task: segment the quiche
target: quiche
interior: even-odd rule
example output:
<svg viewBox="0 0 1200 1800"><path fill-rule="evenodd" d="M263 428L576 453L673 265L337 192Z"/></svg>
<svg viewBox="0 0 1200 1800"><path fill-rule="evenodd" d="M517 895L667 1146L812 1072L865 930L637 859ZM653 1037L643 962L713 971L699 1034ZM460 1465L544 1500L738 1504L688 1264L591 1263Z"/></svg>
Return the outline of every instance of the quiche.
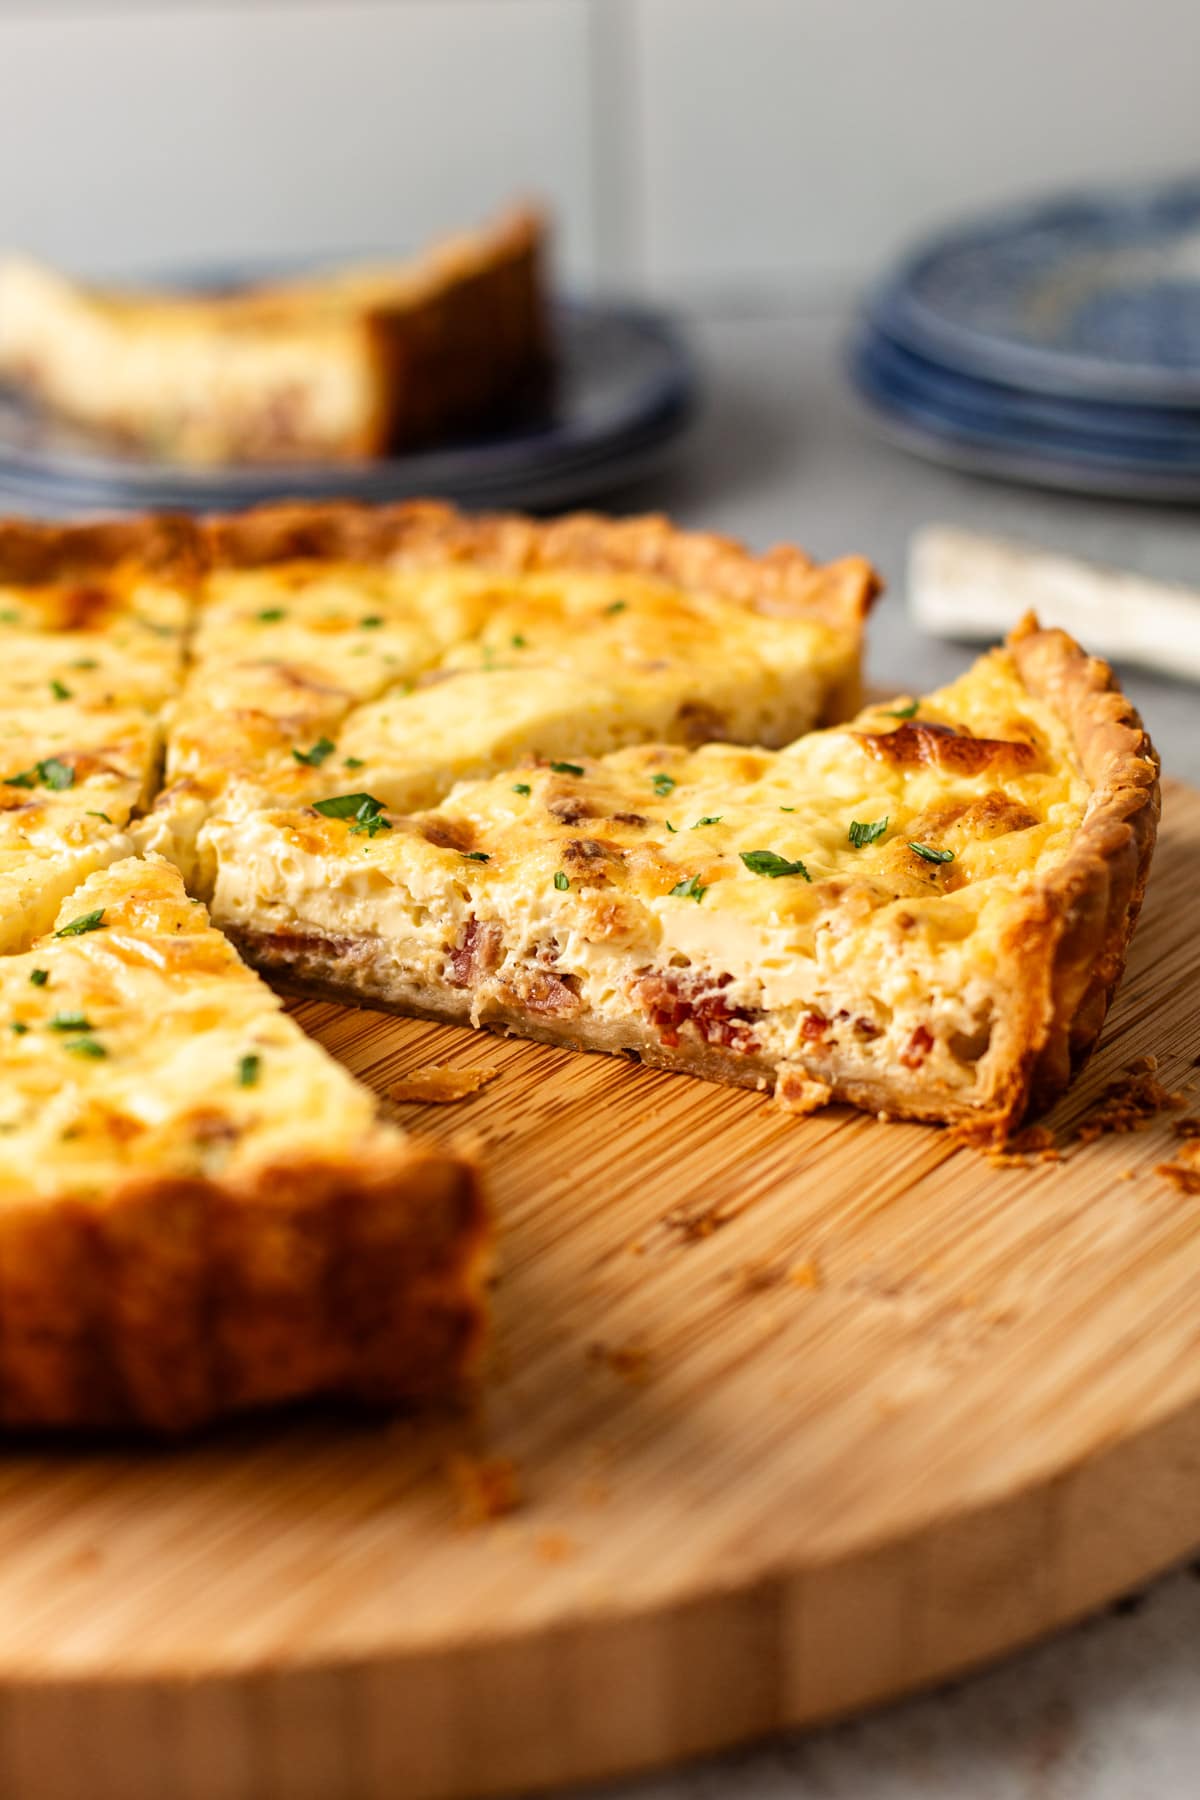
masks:
<svg viewBox="0 0 1200 1800"><path fill-rule="evenodd" d="M270 508L208 525L189 672L169 737L165 784L140 840L174 859L201 895L210 891L213 870L206 821L217 812L224 821L361 787L402 813L437 804L457 780L496 773L526 753L558 758L649 741L695 744L716 739L782 745L823 720L841 716L857 702L863 622L877 588L870 566L856 557L820 567L792 548L757 558L725 539L676 531L660 518L614 521L578 514L545 525L509 515L470 519L443 505L409 504L375 510L347 506Z"/></svg>
<svg viewBox="0 0 1200 1800"><path fill-rule="evenodd" d="M1031 619L948 688L860 709L860 641L877 582L860 558L819 566L789 547L757 557L731 541L643 519L479 517L427 502L390 508L280 507L199 524L166 518L95 526L0 525L0 880L0 1422L178 1430L236 1410L325 1392L385 1405L457 1393L469 1378L480 1337L489 1222L472 1156L425 1149L377 1118L371 1097L301 1034L274 993L285 987L529 1036L760 1088L800 1113L836 1100L997 1140L1058 1093L1096 1039L1137 916L1158 820L1157 758L1107 667Z"/></svg>
<svg viewBox="0 0 1200 1800"><path fill-rule="evenodd" d="M409 261L348 267L322 274L216 292L173 293L85 285L24 256L0 263L0 375L52 411L159 458L194 464L347 460L418 447L486 422L522 403L548 366L547 320L541 273L545 232L539 216L515 209L482 229L439 242Z"/></svg>
<svg viewBox="0 0 1200 1800"><path fill-rule="evenodd" d="M423 1149L377 1118L373 1098L300 1030L184 890L177 871L159 859L124 858L94 872L62 902L53 930L24 952L0 958L0 1413L4 1425L137 1426L172 1432L229 1412L323 1392L384 1405L442 1396L463 1382L479 1342L489 1231L471 1159Z"/></svg>
<svg viewBox="0 0 1200 1800"><path fill-rule="evenodd" d="M186 522L164 519L63 528L0 521L0 951L17 950L51 924L59 903L90 871L133 851L127 828L153 797L161 765L165 710L179 688L198 554L194 532Z"/></svg>
<svg viewBox="0 0 1200 1800"><path fill-rule="evenodd" d="M653 1064L767 1089L802 1112L836 1099L891 1117L953 1122L981 1139L1001 1137L1060 1090L1094 1042L1120 971L1143 891L1158 815L1157 758L1106 665L1088 658L1066 635L1027 622L958 681L920 701L906 697L776 750L729 744L643 743L611 751L530 756L488 779L458 783L435 808L402 813L370 760L352 783L330 755L324 800L212 815L203 829L215 919L263 970L326 994L595 1050L621 1051Z"/></svg>

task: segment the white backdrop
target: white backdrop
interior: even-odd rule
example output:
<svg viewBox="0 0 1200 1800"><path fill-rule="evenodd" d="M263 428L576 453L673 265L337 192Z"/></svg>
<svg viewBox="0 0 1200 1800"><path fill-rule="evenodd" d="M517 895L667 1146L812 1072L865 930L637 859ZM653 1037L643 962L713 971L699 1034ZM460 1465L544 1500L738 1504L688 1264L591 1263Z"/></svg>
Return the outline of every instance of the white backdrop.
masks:
<svg viewBox="0 0 1200 1800"><path fill-rule="evenodd" d="M1200 2L1190 0L0 0L0 242L19 242L87 267L214 253L399 244L483 210L514 188L544 192L562 215L564 260L578 280L614 279L711 301L839 289L858 280L911 232L977 204L1058 184L1200 167Z"/></svg>

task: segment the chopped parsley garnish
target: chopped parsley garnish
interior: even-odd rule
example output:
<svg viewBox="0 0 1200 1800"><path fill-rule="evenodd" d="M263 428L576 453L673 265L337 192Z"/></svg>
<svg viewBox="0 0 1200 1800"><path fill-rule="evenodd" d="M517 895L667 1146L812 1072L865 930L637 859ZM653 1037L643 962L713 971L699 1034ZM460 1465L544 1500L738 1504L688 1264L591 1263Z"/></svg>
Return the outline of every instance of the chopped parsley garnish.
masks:
<svg viewBox="0 0 1200 1800"><path fill-rule="evenodd" d="M678 831L669 819L665 819L664 822L666 829L669 833L674 834Z"/></svg>
<svg viewBox="0 0 1200 1800"><path fill-rule="evenodd" d="M794 806L786 806L780 805L779 810L784 813L792 813L796 810Z"/></svg>
<svg viewBox="0 0 1200 1800"><path fill-rule="evenodd" d="M385 620L379 615L368 615L359 620L360 627L366 629L375 629L383 626Z"/></svg>
<svg viewBox="0 0 1200 1800"><path fill-rule="evenodd" d="M690 829L696 829L701 827L712 826L721 822L723 815L710 815L699 818Z"/></svg>
<svg viewBox="0 0 1200 1800"><path fill-rule="evenodd" d="M577 777L581 777L586 773L582 766L573 763L562 761L551 761L549 767L553 772Z"/></svg>
<svg viewBox="0 0 1200 1800"><path fill-rule="evenodd" d="M48 1022L49 1028L56 1031L89 1032L93 1029L91 1023L83 1012L77 1010L57 1013Z"/></svg>
<svg viewBox="0 0 1200 1800"><path fill-rule="evenodd" d="M71 691L61 680L55 678L50 681L50 688L53 698L58 701L66 701L73 697Z"/></svg>
<svg viewBox="0 0 1200 1800"><path fill-rule="evenodd" d="M513 792L526 797L531 794L531 788L529 784L525 783L518 783L511 786Z"/></svg>
<svg viewBox="0 0 1200 1800"><path fill-rule="evenodd" d="M890 818L886 816L879 820L871 822L851 821L848 834L851 845L857 849L877 842L886 832Z"/></svg>
<svg viewBox="0 0 1200 1800"><path fill-rule="evenodd" d="M237 1077L238 1085L244 1087L252 1087L258 1084L261 1071L261 1057L256 1053L251 1052L244 1055L239 1059Z"/></svg>
<svg viewBox="0 0 1200 1800"><path fill-rule="evenodd" d="M113 821L105 811L88 809L85 816L96 817L111 825Z"/></svg>
<svg viewBox="0 0 1200 1800"><path fill-rule="evenodd" d="M808 882L812 880L802 860L789 860L770 850L759 850L740 853L740 859L748 870L757 875L773 878L789 877L798 875Z"/></svg>
<svg viewBox="0 0 1200 1800"><path fill-rule="evenodd" d="M29 1024L18 1020L10 1023L10 1031L15 1035L22 1036L28 1034L30 1030Z"/></svg>
<svg viewBox="0 0 1200 1800"><path fill-rule="evenodd" d="M476 850L477 851L463 852L464 859L486 864L490 859L489 854Z"/></svg>
<svg viewBox="0 0 1200 1800"><path fill-rule="evenodd" d="M352 770L361 768L365 765L363 759L351 756L343 759L343 767Z"/></svg>
<svg viewBox="0 0 1200 1800"><path fill-rule="evenodd" d="M570 882L568 877L564 871L560 870L554 874L554 885L557 890L562 891L566 891L570 886Z"/></svg>
<svg viewBox="0 0 1200 1800"><path fill-rule="evenodd" d="M105 1047L93 1037L81 1037L64 1042L63 1049L78 1056L94 1059L104 1059L108 1053Z"/></svg>
<svg viewBox="0 0 1200 1800"><path fill-rule="evenodd" d="M360 815L356 823L351 825L348 835L360 835L364 834L373 839L380 831L387 831L391 829L390 822L377 813L371 812L364 816Z"/></svg>
<svg viewBox="0 0 1200 1800"><path fill-rule="evenodd" d="M336 819L357 819L362 820L376 816L384 810L384 803L363 792L354 792L314 802L313 810L326 817Z"/></svg>
<svg viewBox="0 0 1200 1800"><path fill-rule="evenodd" d="M80 935L102 928L105 908L101 907L77 917L55 931L54 936L58 938Z"/></svg>
<svg viewBox="0 0 1200 1800"><path fill-rule="evenodd" d="M298 762L315 768L320 766L334 751L336 747L333 741L321 735L308 751L302 751L296 748L292 749L293 758Z"/></svg>
<svg viewBox="0 0 1200 1800"><path fill-rule="evenodd" d="M935 864L945 864L951 862L955 859L955 854L952 850L941 849L920 843L909 841L907 847L927 862Z"/></svg>
<svg viewBox="0 0 1200 1800"><path fill-rule="evenodd" d="M604 610L607 616L612 616L616 615L627 609L628 605L627 601L623 599L617 599L606 606Z"/></svg>
<svg viewBox="0 0 1200 1800"><path fill-rule="evenodd" d="M46 985L49 979L49 971L42 968L34 968L31 972L29 978L31 984L38 987L42 987Z"/></svg>
<svg viewBox="0 0 1200 1800"><path fill-rule="evenodd" d="M528 647L527 639L521 633L514 633L511 637L511 644L514 649L523 649Z"/></svg>
<svg viewBox="0 0 1200 1800"><path fill-rule="evenodd" d="M892 709L883 709L885 716L890 716L900 720L907 720L913 718L919 710L920 701L915 700L903 707Z"/></svg>
<svg viewBox="0 0 1200 1800"><path fill-rule="evenodd" d="M70 765L57 758L51 757L38 762L33 768L4 779L4 785L30 789L39 784L54 791L62 791L74 785L75 771Z"/></svg>
<svg viewBox="0 0 1200 1800"><path fill-rule="evenodd" d="M280 621L286 617L285 609L278 607L271 607L260 610L256 616L259 623L274 623Z"/></svg>
<svg viewBox="0 0 1200 1800"><path fill-rule="evenodd" d="M70 668L78 670L94 670L99 666L98 661L94 658L81 658L73 661L68 665Z"/></svg>
<svg viewBox="0 0 1200 1800"><path fill-rule="evenodd" d="M701 884L698 875L694 874L689 878L679 882L670 891L670 897L690 899L698 903L702 901L704 895L707 891L707 887Z"/></svg>
<svg viewBox="0 0 1200 1800"><path fill-rule="evenodd" d="M652 778L652 784L656 793L660 796L667 796L672 792L677 784L675 778L666 772L659 772Z"/></svg>

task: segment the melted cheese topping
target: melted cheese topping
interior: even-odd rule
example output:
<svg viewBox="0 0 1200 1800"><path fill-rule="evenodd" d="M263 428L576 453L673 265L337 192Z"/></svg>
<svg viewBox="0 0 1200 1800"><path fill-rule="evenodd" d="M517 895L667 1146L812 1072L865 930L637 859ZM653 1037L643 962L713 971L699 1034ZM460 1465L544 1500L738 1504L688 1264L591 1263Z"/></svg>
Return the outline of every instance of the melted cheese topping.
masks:
<svg viewBox="0 0 1200 1800"><path fill-rule="evenodd" d="M128 859L90 876L59 910L58 929L100 912L99 926L76 935L44 937L28 953L0 958L0 1197L98 1190L136 1172L235 1175L279 1155L338 1153L368 1146L375 1128L373 1099L283 1014L281 1001L244 966L165 862Z"/></svg>
<svg viewBox="0 0 1200 1800"><path fill-rule="evenodd" d="M180 591L141 577L136 570L117 568L102 579L22 587L0 586L0 951L17 949L49 926L60 901L92 870L130 852L133 846L125 830L134 811L150 803L161 757L163 711L180 683L188 603Z"/></svg>
<svg viewBox="0 0 1200 1800"><path fill-rule="evenodd" d="M408 983L462 986L462 956L482 927L495 928L491 964L470 970L477 1018L493 999L528 1000L535 974L554 976L554 1008L618 1020L637 1007L668 1032L707 995L710 1027L777 1064L883 1066L905 1056L943 1084L961 1087L980 1079L997 992L1012 978L1007 946L1037 881L1062 861L1081 823L1089 794L1061 722L1025 691L1008 652L997 651L919 706L869 710L847 728L811 734L778 753L711 743L697 750L647 745L596 758L580 750L566 768L530 761L488 781L457 786L436 813L394 818L375 835L304 809L212 818L203 835L217 868L213 917L250 930L366 937Z"/></svg>
<svg viewBox="0 0 1200 1800"><path fill-rule="evenodd" d="M209 579L194 648L194 661L170 741L165 790L143 840L176 859L205 892L213 871L190 861L195 834L210 810L237 817L363 787L402 812L435 805L456 781L490 774L527 755L599 754L648 739L693 744L711 738L781 744L815 724L831 692L853 682L858 653L851 636L812 619L768 616L716 595L681 591L653 577L575 572L533 573L505 578L468 565L421 569L300 564L218 573Z"/></svg>

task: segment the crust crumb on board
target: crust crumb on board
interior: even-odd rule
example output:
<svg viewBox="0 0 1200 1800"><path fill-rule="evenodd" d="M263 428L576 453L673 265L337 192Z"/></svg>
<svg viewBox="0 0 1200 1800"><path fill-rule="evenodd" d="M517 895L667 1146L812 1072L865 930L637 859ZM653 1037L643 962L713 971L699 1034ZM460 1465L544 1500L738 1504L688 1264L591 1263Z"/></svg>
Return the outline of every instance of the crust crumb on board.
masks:
<svg viewBox="0 0 1200 1800"><path fill-rule="evenodd" d="M1126 1133L1141 1130L1164 1111L1182 1109L1187 1103L1187 1098L1182 1092L1169 1090L1157 1079L1157 1058L1151 1055L1139 1058L1128 1066L1124 1073L1105 1088L1088 1114L1075 1128L1074 1137L1080 1144L1087 1144L1105 1135Z"/></svg>
<svg viewBox="0 0 1200 1800"><path fill-rule="evenodd" d="M1183 1140L1172 1160L1156 1165L1156 1173L1170 1182L1182 1193L1188 1195L1200 1195L1200 1120L1188 1119L1176 1122L1176 1130ZM1180 1127L1191 1127L1187 1131Z"/></svg>
<svg viewBox="0 0 1200 1800"><path fill-rule="evenodd" d="M650 1350L640 1343L621 1346L608 1345L602 1342L594 1342L587 1347L586 1356L589 1362L604 1366L632 1385L643 1385L650 1380Z"/></svg>
<svg viewBox="0 0 1200 1800"><path fill-rule="evenodd" d="M467 1068L431 1064L412 1072L390 1084L387 1089L388 1096L392 1101L428 1104L449 1104L471 1097L500 1074L499 1069L491 1067Z"/></svg>
<svg viewBox="0 0 1200 1800"><path fill-rule="evenodd" d="M540 1533L534 1541L535 1554L544 1562L551 1564L560 1564L569 1560L578 1553L578 1545L567 1533L555 1530Z"/></svg>
<svg viewBox="0 0 1200 1800"><path fill-rule="evenodd" d="M1062 1162L1063 1158L1055 1143L1053 1132L1046 1126L1032 1126L1016 1134L1003 1147L986 1151L987 1160L993 1167L1002 1168L1028 1167L1031 1156L1044 1163Z"/></svg>
<svg viewBox="0 0 1200 1800"><path fill-rule="evenodd" d="M818 1111L829 1105L833 1097L833 1090L827 1083L809 1077L797 1068L786 1066L780 1070L774 1093L774 1104L793 1115L806 1116Z"/></svg>
<svg viewBox="0 0 1200 1800"><path fill-rule="evenodd" d="M524 1501L518 1469L512 1459L502 1456L476 1456L460 1453L448 1459L446 1470L459 1499L459 1521L467 1527L480 1525L518 1511Z"/></svg>

